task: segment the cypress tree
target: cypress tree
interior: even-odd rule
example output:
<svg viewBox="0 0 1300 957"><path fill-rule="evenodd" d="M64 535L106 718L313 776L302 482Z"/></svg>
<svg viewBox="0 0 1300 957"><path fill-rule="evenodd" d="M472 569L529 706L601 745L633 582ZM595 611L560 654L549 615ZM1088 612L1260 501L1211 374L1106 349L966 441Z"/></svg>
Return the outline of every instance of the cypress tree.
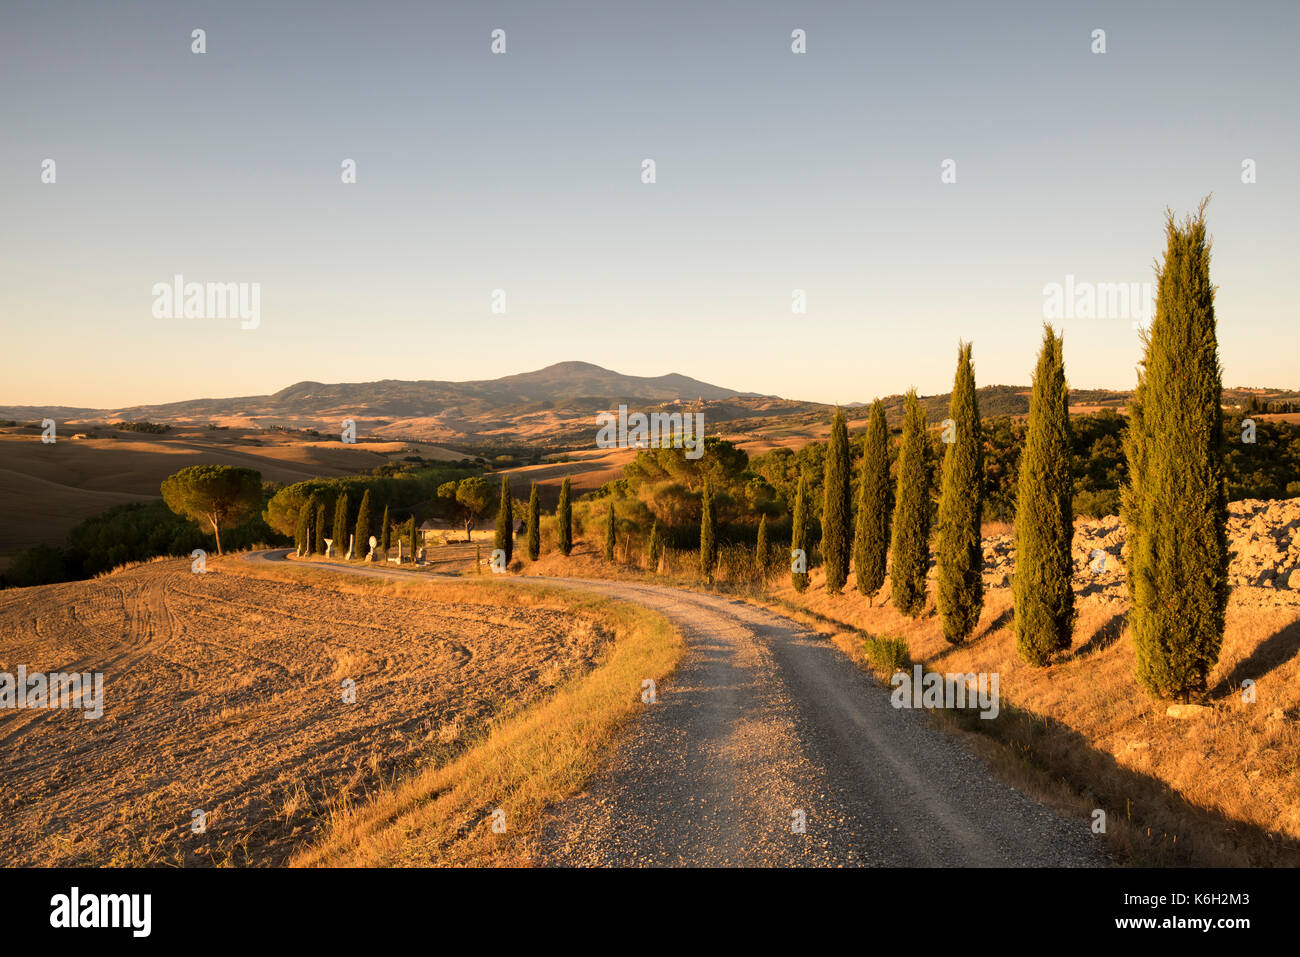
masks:
<svg viewBox="0 0 1300 957"><path fill-rule="evenodd" d="M372 522L370 496L370 490L366 488L359 506L357 519L355 527L355 548L353 556L355 560L363 560L369 550L369 539L371 535L371 526Z"/></svg>
<svg viewBox="0 0 1300 957"><path fill-rule="evenodd" d="M304 503L300 508L295 533L295 546L298 554L302 555L309 552L310 528L310 517L311 509L309 503Z"/></svg>
<svg viewBox="0 0 1300 957"><path fill-rule="evenodd" d="M843 410L836 408L825 458L822 528L822 554L826 572L826 587L830 594L840 594L847 580L850 556L852 519L851 507L849 438Z"/></svg>
<svg viewBox="0 0 1300 957"><path fill-rule="evenodd" d="M539 489L536 482L531 482L527 519L527 553L530 561L537 561L540 555L540 512Z"/></svg>
<svg viewBox="0 0 1300 957"><path fill-rule="evenodd" d="M801 593L807 589L809 584L807 545L808 520L807 515L807 477L801 472L794 510L791 549L791 582L796 591ZM801 561L804 571L796 571L796 564Z"/></svg>
<svg viewBox="0 0 1300 957"><path fill-rule="evenodd" d="M316 535L317 495L313 492L304 504L307 512L307 524L305 530L305 536L302 546L304 554L312 554Z"/></svg>
<svg viewBox="0 0 1300 957"><path fill-rule="evenodd" d="M1128 530L1128 574L1137 677L1152 696L1185 700L1206 693L1208 676L1219 658L1228 598L1227 504L1226 499L1221 377L1203 201L1195 216L1176 224L1172 212L1166 218L1166 253L1158 275L1156 313L1147 336L1126 442L1130 479L1123 496L1123 511Z"/></svg>
<svg viewBox="0 0 1300 957"><path fill-rule="evenodd" d="M769 546L766 514L761 516L757 532L757 539L755 553L755 560L760 581L765 583L767 579L767 571L769 563Z"/></svg>
<svg viewBox="0 0 1300 957"><path fill-rule="evenodd" d="M615 549L615 520L614 507L611 501L607 508L607 514L605 526L604 547L604 557L607 562L613 562Z"/></svg>
<svg viewBox="0 0 1300 957"><path fill-rule="evenodd" d="M662 544L659 535L657 520L652 523L647 550L647 561L648 571L654 572L657 570Z"/></svg>
<svg viewBox="0 0 1300 957"><path fill-rule="evenodd" d="M333 547L337 556L346 555L347 548L348 520L349 510L348 495L341 491L336 500L332 532Z"/></svg>
<svg viewBox="0 0 1300 957"><path fill-rule="evenodd" d="M505 556L505 562L508 566L513 556L513 515L508 476L502 475L501 496L495 531L494 549L503 551Z"/></svg>
<svg viewBox="0 0 1300 957"><path fill-rule="evenodd" d="M970 344L962 344L950 404L952 442L947 445L943 459L936 548L937 566L937 605L942 621L944 637L951 644L959 644L969 638L978 622L984 604L982 544L980 530L982 514L983 472L983 443Z"/></svg>
<svg viewBox="0 0 1300 957"><path fill-rule="evenodd" d="M914 618L922 616L926 601L926 577L929 565L930 503L926 418L913 388L906 395L903 432L900 447L897 486L892 524L890 576L892 602L900 612Z"/></svg>
<svg viewBox="0 0 1300 957"><path fill-rule="evenodd" d="M380 535L380 547L386 559L391 545L391 531L389 510L389 506L385 505L382 519Z"/></svg>
<svg viewBox="0 0 1300 957"><path fill-rule="evenodd" d="M1073 529L1070 426L1068 416L1068 391L1063 362L1063 340L1047 325L1033 383L1025 444L1020 460L1015 525L1016 554L1013 583L1014 623L1018 651L1028 663L1039 666L1048 664L1053 653L1070 647L1074 621L1071 553Z"/></svg>
<svg viewBox="0 0 1300 957"><path fill-rule="evenodd" d="M324 501L320 501L317 506L314 528L314 553L324 555L326 550L324 540L327 535L327 508Z"/></svg>
<svg viewBox="0 0 1300 957"><path fill-rule="evenodd" d="M414 515L411 515L406 522L410 560L414 562L417 556L417 529Z"/></svg>
<svg viewBox="0 0 1300 957"><path fill-rule="evenodd" d="M559 549L565 557L569 556L573 548L570 491L570 479L566 476L562 481L559 501L557 511L557 529Z"/></svg>
<svg viewBox="0 0 1300 957"><path fill-rule="evenodd" d="M855 531L854 570L858 590L871 600L884 584L886 574L890 529L889 435L882 403L877 398L872 405L867 432L864 438L864 452L861 466L860 491Z"/></svg>
<svg viewBox="0 0 1300 957"><path fill-rule="evenodd" d="M716 519L716 507L710 483L706 479L703 490L700 535L700 551L699 558L701 574L709 584L713 584L715 567L717 562Z"/></svg>

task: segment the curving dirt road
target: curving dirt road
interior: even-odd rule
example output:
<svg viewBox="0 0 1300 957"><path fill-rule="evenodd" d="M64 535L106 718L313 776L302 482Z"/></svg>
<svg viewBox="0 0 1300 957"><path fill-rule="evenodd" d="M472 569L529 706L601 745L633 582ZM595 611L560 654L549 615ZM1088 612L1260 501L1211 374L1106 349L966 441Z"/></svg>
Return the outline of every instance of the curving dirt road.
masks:
<svg viewBox="0 0 1300 957"><path fill-rule="evenodd" d="M670 686L661 687L625 742L586 792L555 810L541 837L541 864L563 866L1102 866L1106 864L1087 825L1063 820L1023 794L995 780L982 762L914 711L893 708L888 693L823 638L780 615L721 597L640 583L540 577L511 579L605 594L658 610L683 629L689 652ZM353 574L394 577L404 573L375 568L315 565ZM273 561L286 552L258 553Z"/></svg>

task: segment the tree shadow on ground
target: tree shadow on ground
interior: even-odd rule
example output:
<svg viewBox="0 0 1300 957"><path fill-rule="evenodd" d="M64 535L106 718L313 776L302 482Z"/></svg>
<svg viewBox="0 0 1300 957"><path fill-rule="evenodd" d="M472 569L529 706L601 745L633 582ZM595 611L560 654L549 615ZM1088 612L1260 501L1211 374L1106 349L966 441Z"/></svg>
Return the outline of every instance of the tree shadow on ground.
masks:
<svg viewBox="0 0 1300 957"><path fill-rule="evenodd" d="M1252 653L1237 663L1229 674L1220 680L1210 692L1214 698L1235 693L1241 689L1242 681L1249 679L1257 681L1266 674L1295 657L1300 650L1300 620L1291 623L1258 645Z"/></svg>
<svg viewBox="0 0 1300 957"><path fill-rule="evenodd" d="M1122 765L1112 754L1094 747L1083 735L1058 720L1004 703L1001 713L994 720L979 719L977 712L944 711L946 719L966 731L1000 742L996 766L1019 767L1011 776L1033 775L1045 791L1059 785L1107 815L1107 847L1121 862L1144 866L1300 866L1300 843L1254 824L1188 802L1159 777Z"/></svg>
<svg viewBox="0 0 1300 957"><path fill-rule="evenodd" d="M1071 657L1076 659L1088 656L1104 650L1114 644L1122 634L1127 622L1127 613L1121 613L1113 616L1096 629L1090 638L1082 644L1076 647Z"/></svg>

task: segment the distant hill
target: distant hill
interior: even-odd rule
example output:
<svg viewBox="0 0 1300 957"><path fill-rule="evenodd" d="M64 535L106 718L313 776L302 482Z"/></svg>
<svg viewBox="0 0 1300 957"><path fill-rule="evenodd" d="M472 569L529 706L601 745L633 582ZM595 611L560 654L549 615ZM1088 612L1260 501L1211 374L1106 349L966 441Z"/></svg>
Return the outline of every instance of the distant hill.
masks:
<svg viewBox="0 0 1300 957"><path fill-rule="evenodd" d="M270 395L218 399L206 398L109 410L62 407L0 407L0 420L37 421L50 416L64 426L82 423L151 422L178 425L223 425L240 428L318 429L323 435L337 434L344 418L356 422L358 440L417 439L463 450L561 449L590 444L596 413L623 404L640 411L687 407L704 411L708 430L748 437L751 441L797 441L820 434L829 423L829 405L734 390L675 373L653 377L625 375L590 363L569 360L534 371L490 380L386 380L358 383L298 382ZM983 417L1028 414L1029 386L989 385L977 390ZM1069 401L1076 412L1108 408L1122 412L1132 392L1104 390L1072 390ZM1224 390L1224 405L1244 405L1249 396L1271 401L1295 401L1300 393L1285 390L1236 388ZM931 424L947 416L949 393L922 397L922 405ZM891 427L901 423L904 396L894 395L882 398ZM865 417L867 402L848 403L852 418Z"/></svg>
<svg viewBox="0 0 1300 957"><path fill-rule="evenodd" d="M171 424L218 424L251 427L297 427L336 431L342 419L351 418L357 423L358 436L413 436L476 445L484 441L525 443L566 433L573 422L589 423L596 412L622 404L646 410L667 404L732 402L765 404L769 397L719 386L676 373L653 377L629 376L586 362L570 361L499 379L458 382L435 380L385 380L361 383L298 382L270 395L218 399L204 398L169 403L109 409L27 406L0 408L0 418L21 421L52 417L61 423L86 422L144 421Z"/></svg>

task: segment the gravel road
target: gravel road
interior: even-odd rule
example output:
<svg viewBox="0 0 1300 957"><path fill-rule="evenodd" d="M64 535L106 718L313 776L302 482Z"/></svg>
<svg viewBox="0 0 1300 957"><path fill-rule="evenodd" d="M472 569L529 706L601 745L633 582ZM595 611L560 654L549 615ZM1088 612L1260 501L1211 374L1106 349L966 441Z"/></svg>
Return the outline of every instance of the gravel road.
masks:
<svg viewBox="0 0 1300 957"><path fill-rule="evenodd" d="M541 833L542 864L557 866L1100 866L1107 864L1087 824L1065 821L1022 793L997 781L979 759L931 724L923 712L893 708L888 693L822 637L783 616L723 597L640 583L543 577L511 579L605 594L657 610L682 628L689 648L673 680L656 689L656 697L588 790L555 810ZM395 576L403 573L372 568L316 565L351 573Z"/></svg>

